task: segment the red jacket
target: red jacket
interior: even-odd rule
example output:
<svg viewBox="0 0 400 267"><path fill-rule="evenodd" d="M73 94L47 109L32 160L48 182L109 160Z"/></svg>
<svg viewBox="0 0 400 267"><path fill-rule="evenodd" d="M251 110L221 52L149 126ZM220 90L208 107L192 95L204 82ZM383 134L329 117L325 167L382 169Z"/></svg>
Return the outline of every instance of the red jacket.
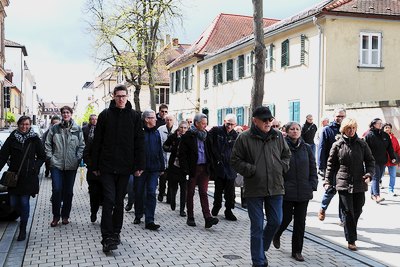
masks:
<svg viewBox="0 0 400 267"><path fill-rule="evenodd" d="M392 145L395 155L400 156L400 147L399 143L397 139L394 135L395 134L391 133L389 134L392 144ZM394 164L392 163L390 158L388 154L388 160L386 164L386 166L395 166L398 164ZM399 161L400 159L396 159Z"/></svg>

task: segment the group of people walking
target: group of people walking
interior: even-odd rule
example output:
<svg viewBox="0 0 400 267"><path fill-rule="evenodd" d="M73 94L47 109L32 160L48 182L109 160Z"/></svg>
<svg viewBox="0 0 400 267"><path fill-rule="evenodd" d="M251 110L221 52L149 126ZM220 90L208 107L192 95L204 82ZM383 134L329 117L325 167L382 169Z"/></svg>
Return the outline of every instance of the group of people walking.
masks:
<svg viewBox="0 0 400 267"><path fill-rule="evenodd" d="M334 110L334 121L320 129L313 123L312 115L307 115L304 126L296 122L289 122L279 129L280 125L267 107L260 106L253 110L251 128L241 133L235 130L237 121L235 114L227 114L222 125L206 130L208 119L205 114L199 113L190 121L185 120L175 123L175 118L168 114L168 107L162 104L157 115L154 110L135 111L127 99L128 91L124 85L119 85L114 88L111 105L99 114L90 116L89 124L81 128L72 119L73 110L67 106L61 107L61 118L54 118L54 123L44 135L42 143L38 135L32 131L30 117L23 116L17 121L18 129L12 132L0 151L0 168L10 161L9 170L19 172L18 186L9 189L12 204L20 213L20 232L17 240L26 239L26 226L29 215L29 197L37 194L39 189L38 175L41 165L45 162L52 179L52 214L51 227L69 223L76 172L82 160L86 163L90 198L91 222L95 222L101 205L101 230L103 251L107 253L118 248L123 221L124 199L128 191L128 202L124 209L128 211L134 207L134 224L141 224L143 216L145 229L156 231L161 227L155 220L156 202L166 200L174 211L177 206L176 196L179 188L179 216L187 217L186 224L191 227L197 226L194 211L194 196L197 185L205 228L219 224L218 215L225 199L224 217L229 221L237 221L233 211L235 204L235 179L239 173L244 177L243 195L246 201L250 222L250 249L253 266L269 266L265 253L272 243L276 250L280 248L282 234L293 219L292 256L296 261L305 261L302 253L308 204L318 186L318 173L324 176L325 191L317 217L323 222L326 210L335 194L339 195L339 218L344 227L344 233L350 250L357 250L357 223L365 203L365 193L371 180L371 197L377 204L385 200L380 195L380 181L386 165L389 169L390 179L389 191L394 194L395 173L400 146L391 131L392 126L389 122L383 125L381 119L374 119L363 139L357 136L357 122L351 118L346 118L346 109ZM215 181L214 201L211 210L207 193L210 179ZM264 210L267 222L264 228Z"/></svg>

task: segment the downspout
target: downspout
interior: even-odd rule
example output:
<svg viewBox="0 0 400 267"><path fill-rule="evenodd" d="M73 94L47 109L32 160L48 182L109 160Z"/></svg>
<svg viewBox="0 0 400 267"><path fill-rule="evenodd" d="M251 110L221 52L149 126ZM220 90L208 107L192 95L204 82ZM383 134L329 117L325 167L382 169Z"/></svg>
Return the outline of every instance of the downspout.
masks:
<svg viewBox="0 0 400 267"><path fill-rule="evenodd" d="M321 82L322 80L322 57L323 59L322 52L322 38L323 30L322 26L318 23L318 19L315 15L313 18L313 23L318 29L318 78L317 85L318 91L317 89L318 101L318 124L319 126L321 122L322 112L321 104L322 86Z"/></svg>

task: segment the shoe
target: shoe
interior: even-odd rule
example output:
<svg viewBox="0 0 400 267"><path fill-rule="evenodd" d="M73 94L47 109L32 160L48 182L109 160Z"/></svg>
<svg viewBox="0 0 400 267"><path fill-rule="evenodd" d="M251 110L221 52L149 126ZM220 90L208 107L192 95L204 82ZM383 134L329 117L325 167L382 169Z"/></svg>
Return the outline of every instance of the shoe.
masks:
<svg viewBox="0 0 400 267"><path fill-rule="evenodd" d="M355 243L348 243L348 249L353 251L357 251L357 245L356 247Z"/></svg>
<svg viewBox="0 0 400 267"><path fill-rule="evenodd" d="M65 225L69 224L69 222L68 218L63 218L62 220L62 224Z"/></svg>
<svg viewBox="0 0 400 267"><path fill-rule="evenodd" d="M141 219L139 218L135 218L133 222L133 224L140 224L141 223Z"/></svg>
<svg viewBox="0 0 400 267"><path fill-rule="evenodd" d="M182 217L186 217L186 212L184 211L180 211L180 216Z"/></svg>
<svg viewBox="0 0 400 267"><path fill-rule="evenodd" d="M379 196L376 196L376 200L375 200L377 204L378 204L384 201L386 199Z"/></svg>
<svg viewBox="0 0 400 267"><path fill-rule="evenodd" d="M154 231L160 228L160 225L156 224L153 222L146 224L145 228L150 230Z"/></svg>
<svg viewBox="0 0 400 267"><path fill-rule="evenodd" d="M188 218L187 221L187 225L190 226L195 227L196 226L195 219L193 218Z"/></svg>
<svg viewBox="0 0 400 267"><path fill-rule="evenodd" d="M304 260L304 258L301 253L292 253L292 257L297 261L303 262Z"/></svg>
<svg viewBox="0 0 400 267"><path fill-rule="evenodd" d="M217 216L219 212L220 208L216 206L215 205L212 209L211 213L213 216Z"/></svg>
<svg viewBox="0 0 400 267"><path fill-rule="evenodd" d="M130 204L128 203L125 207L125 211L127 212L131 210L132 208L132 204Z"/></svg>
<svg viewBox="0 0 400 267"><path fill-rule="evenodd" d="M340 221L339 226L344 227L344 222L342 221Z"/></svg>
<svg viewBox="0 0 400 267"><path fill-rule="evenodd" d="M218 224L219 221L218 218L210 217L208 218L206 218L205 221L205 228L210 228L214 225Z"/></svg>
<svg viewBox="0 0 400 267"><path fill-rule="evenodd" d="M92 223L96 222L97 218L97 214L95 213L91 213L90 219Z"/></svg>
<svg viewBox="0 0 400 267"><path fill-rule="evenodd" d="M325 210L321 209L320 210L318 214L318 217L320 221L324 221L325 217Z"/></svg>
<svg viewBox="0 0 400 267"><path fill-rule="evenodd" d="M161 193L159 193L158 197L158 201L161 202L163 201L163 194Z"/></svg>
<svg viewBox="0 0 400 267"><path fill-rule="evenodd" d="M106 239L101 242L101 243L103 246L103 252L106 253L110 252L112 250L116 250L118 248L116 244L115 245L115 241L111 238L106 238Z"/></svg>
<svg viewBox="0 0 400 267"><path fill-rule="evenodd" d="M277 249L279 249L281 244L280 243L280 237L274 236L273 241L273 246Z"/></svg>
<svg viewBox="0 0 400 267"><path fill-rule="evenodd" d="M120 234L114 234L114 237L113 235L112 239L114 243L114 244L119 245L121 244Z"/></svg>
<svg viewBox="0 0 400 267"><path fill-rule="evenodd" d="M234 215L230 209L226 209L228 210L225 210L225 218L230 221L237 221L237 217Z"/></svg>
<svg viewBox="0 0 400 267"><path fill-rule="evenodd" d="M27 222L20 222L19 228L20 228L19 234L17 238L17 241L22 241L26 239L26 232Z"/></svg>
<svg viewBox="0 0 400 267"><path fill-rule="evenodd" d="M172 210L174 211L176 208L176 203L175 202L172 202L170 203L171 209Z"/></svg>
<svg viewBox="0 0 400 267"><path fill-rule="evenodd" d="M376 201L377 197L373 195L371 195L371 199L375 201Z"/></svg>
<svg viewBox="0 0 400 267"><path fill-rule="evenodd" d="M58 225L59 219L60 218L53 218L52 222L50 224L51 227L56 227Z"/></svg>

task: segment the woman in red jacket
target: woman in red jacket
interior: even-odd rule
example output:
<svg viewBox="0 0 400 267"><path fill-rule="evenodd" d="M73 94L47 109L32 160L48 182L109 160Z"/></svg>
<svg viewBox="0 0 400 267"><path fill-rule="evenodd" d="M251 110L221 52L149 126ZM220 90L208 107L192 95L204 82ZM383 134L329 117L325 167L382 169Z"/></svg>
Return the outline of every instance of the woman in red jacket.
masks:
<svg viewBox="0 0 400 267"><path fill-rule="evenodd" d="M385 166L387 166L390 178L389 185L388 193L392 196L396 196L394 189L396 177L396 164L391 161L389 157L388 160ZM395 155L399 156L400 154L400 147L399 143L397 139L392 132L392 124L390 123L385 123L384 126L384 131L388 134L389 134ZM399 160L398 158L397 161Z"/></svg>

